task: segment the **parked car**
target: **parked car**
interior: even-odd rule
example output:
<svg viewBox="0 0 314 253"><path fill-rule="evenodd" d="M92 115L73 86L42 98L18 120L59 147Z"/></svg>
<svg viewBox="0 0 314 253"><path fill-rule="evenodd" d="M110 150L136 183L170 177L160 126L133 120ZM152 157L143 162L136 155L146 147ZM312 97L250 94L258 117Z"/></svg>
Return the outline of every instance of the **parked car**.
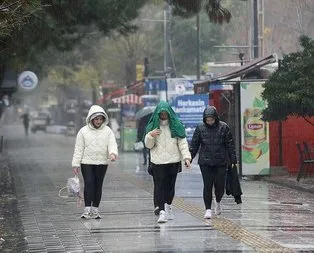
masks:
<svg viewBox="0 0 314 253"><path fill-rule="evenodd" d="M47 113L41 112L39 112L34 115L33 116L31 120L31 125L30 129L32 133L36 133L38 131L46 131L46 126L50 124L50 117Z"/></svg>

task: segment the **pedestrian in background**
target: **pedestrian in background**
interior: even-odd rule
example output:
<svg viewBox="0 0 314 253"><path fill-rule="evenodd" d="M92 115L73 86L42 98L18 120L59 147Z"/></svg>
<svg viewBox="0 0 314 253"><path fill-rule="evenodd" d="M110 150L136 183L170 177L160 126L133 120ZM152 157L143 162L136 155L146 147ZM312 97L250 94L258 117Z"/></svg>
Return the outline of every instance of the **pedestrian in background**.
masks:
<svg viewBox="0 0 314 253"><path fill-rule="evenodd" d="M142 151L143 155L143 165L147 165L149 158L149 150L145 145L144 140L145 134L145 130L148 122L151 116L151 114L150 114L141 118L139 121L138 129L137 134L137 142L143 142L143 146L144 146Z"/></svg>
<svg viewBox="0 0 314 253"><path fill-rule="evenodd" d="M159 209L157 201L157 194L155 184L155 178L157 177L154 177L152 169L150 162L150 153L149 149L145 146L145 140L144 142L145 137L146 129L148 123L152 115L152 113L146 115L140 119L138 128L137 139L138 142L143 142L143 151L142 149L143 154L143 158L144 160L143 165L147 166L148 172L153 178L154 187L153 194L154 211L155 215L159 215Z"/></svg>
<svg viewBox="0 0 314 253"><path fill-rule="evenodd" d="M175 218L174 217L171 205L175 194L175 184L178 172L181 168L181 160L185 161L186 167L190 168L191 155L188 148L188 143L186 138L185 127L179 120L177 116L167 102L161 101L157 106L152 115L146 129L145 143L146 147L150 149L150 156L153 175L155 179L156 194L158 206L160 211L159 214L158 223L164 223L168 220Z"/></svg>
<svg viewBox="0 0 314 253"><path fill-rule="evenodd" d="M203 193L203 197L206 209L204 218L209 220L212 216L211 208L212 204L212 191L214 185L215 191L215 214L220 215L222 210L220 202L224 194L227 167L229 164L236 165L237 161L233 137L229 127L226 123L219 120L218 114L216 108L213 106L208 106L203 113L203 122L197 126L193 135L190 147L190 151L193 159L199 150L199 156L198 163L200 167L204 184Z"/></svg>
<svg viewBox="0 0 314 253"><path fill-rule="evenodd" d="M25 113L20 116L20 117L23 121L24 131L25 129L25 135L28 136L28 132L29 126L30 117L28 111L25 112Z"/></svg>
<svg viewBox="0 0 314 253"><path fill-rule="evenodd" d="M79 169L80 167L84 181L84 194L85 208L81 217L86 219L91 218L100 219L101 217L98 209L102 194L102 187L108 164L108 160L115 161L118 156L118 152L116 140L113 131L107 125L109 121L108 115L106 113L103 108L97 105L92 105L89 111L86 120L86 125L79 130L76 139L74 152L72 162L72 167L75 174L79 174Z"/></svg>

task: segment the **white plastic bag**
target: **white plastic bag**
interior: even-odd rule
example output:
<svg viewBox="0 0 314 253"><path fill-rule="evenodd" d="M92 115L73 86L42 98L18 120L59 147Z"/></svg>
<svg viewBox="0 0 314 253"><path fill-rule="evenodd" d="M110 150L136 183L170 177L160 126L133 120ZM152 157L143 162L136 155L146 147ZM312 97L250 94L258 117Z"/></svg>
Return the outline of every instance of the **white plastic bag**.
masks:
<svg viewBox="0 0 314 253"><path fill-rule="evenodd" d="M80 188L80 181L78 176L76 174L74 177L70 178L68 178L67 183L68 196L71 197L75 197L79 196Z"/></svg>
<svg viewBox="0 0 314 253"><path fill-rule="evenodd" d="M134 143L134 149L135 151L139 151L143 150L144 146L143 142L142 141Z"/></svg>

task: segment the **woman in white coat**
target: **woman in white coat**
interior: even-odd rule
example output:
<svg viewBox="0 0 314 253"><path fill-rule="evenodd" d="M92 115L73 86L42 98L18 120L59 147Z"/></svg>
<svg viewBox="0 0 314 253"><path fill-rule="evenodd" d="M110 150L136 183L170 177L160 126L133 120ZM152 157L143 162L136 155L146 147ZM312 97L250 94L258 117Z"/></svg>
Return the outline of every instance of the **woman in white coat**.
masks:
<svg viewBox="0 0 314 253"><path fill-rule="evenodd" d="M72 161L72 169L75 174L79 173L80 167L84 181L84 196L85 208L81 218L87 219L90 218L100 219L99 211L98 209L102 194L102 187L108 164L108 160L115 161L118 156L118 152L117 145L113 131L107 126L109 119L103 108L97 105L92 105L89 111L86 120L86 126L82 127L77 134L73 158Z"/></svg>
<svg viewBox="0 0 314 253"><path fill-rule="evenodd" d="M146 128L145 142L145 146L150 149L151 166L154 179L154 185L156 193L156 203L159 208L159 214L158 223L164 223L174 218L174 216L171 205L175 195L175 186L177 175L181 168L181 161L185 162L187 168L190 168L191 154L190 154L184 126L168 103L164 101L160 101L149 121Z"/></svg>

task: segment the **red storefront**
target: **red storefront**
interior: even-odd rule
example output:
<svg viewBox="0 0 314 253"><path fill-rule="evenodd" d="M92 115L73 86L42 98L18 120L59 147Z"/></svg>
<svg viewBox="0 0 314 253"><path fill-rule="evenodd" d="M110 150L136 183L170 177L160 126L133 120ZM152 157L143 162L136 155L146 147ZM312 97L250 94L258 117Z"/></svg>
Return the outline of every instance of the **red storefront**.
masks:
<svg viewBox="0 0 314 253"><path fill-rule="evenodd" d="M305 121L303 118L291 117L281 123L281 128L279 122L271 122L270 125L270 160L272 166L282 166L286 167L289 173L297 173L299 169L300 165L300 157L296 147L296 143L300 143L307 142L313 147L314 143L314 126ZM312 117L310 121L314 123L314 118Z"/></svg>
<svg viewBox="0 0 314 253"><path fill-rule="evenodd" d="M234 128L234 132L238 139L242 137L237 134L238 129L242 127L241 124L237 126L236 120L237 116L237 104L235 96L235 89L231 90L218 90L210 91L209 87L218 81L222 84L227 84L237 87L237 82L249 80L262 80L266 81L270 73L260 68L274 61L273 56L268 56L268 57L256 59L245 65L227 73L223 73L214 80L205 81L195 84L195 93L209 93L209 103L217 107L217 109L222 116L223 114L223 120L227 122L230 126ZM288 172L293 174L298 172L300 164L300 160L296 145L297 142L302 143L304 140L313 145L314 141L314 127L302 118L290 117L280 125L279 122L269 122L269 139L270 167L273 169L284 166ZM314 118L309 120L314 124ZM240 150L239 145L241 144L237 143L238 150ZM240 80L238 81L229 81L232 80Z"/></svg>

